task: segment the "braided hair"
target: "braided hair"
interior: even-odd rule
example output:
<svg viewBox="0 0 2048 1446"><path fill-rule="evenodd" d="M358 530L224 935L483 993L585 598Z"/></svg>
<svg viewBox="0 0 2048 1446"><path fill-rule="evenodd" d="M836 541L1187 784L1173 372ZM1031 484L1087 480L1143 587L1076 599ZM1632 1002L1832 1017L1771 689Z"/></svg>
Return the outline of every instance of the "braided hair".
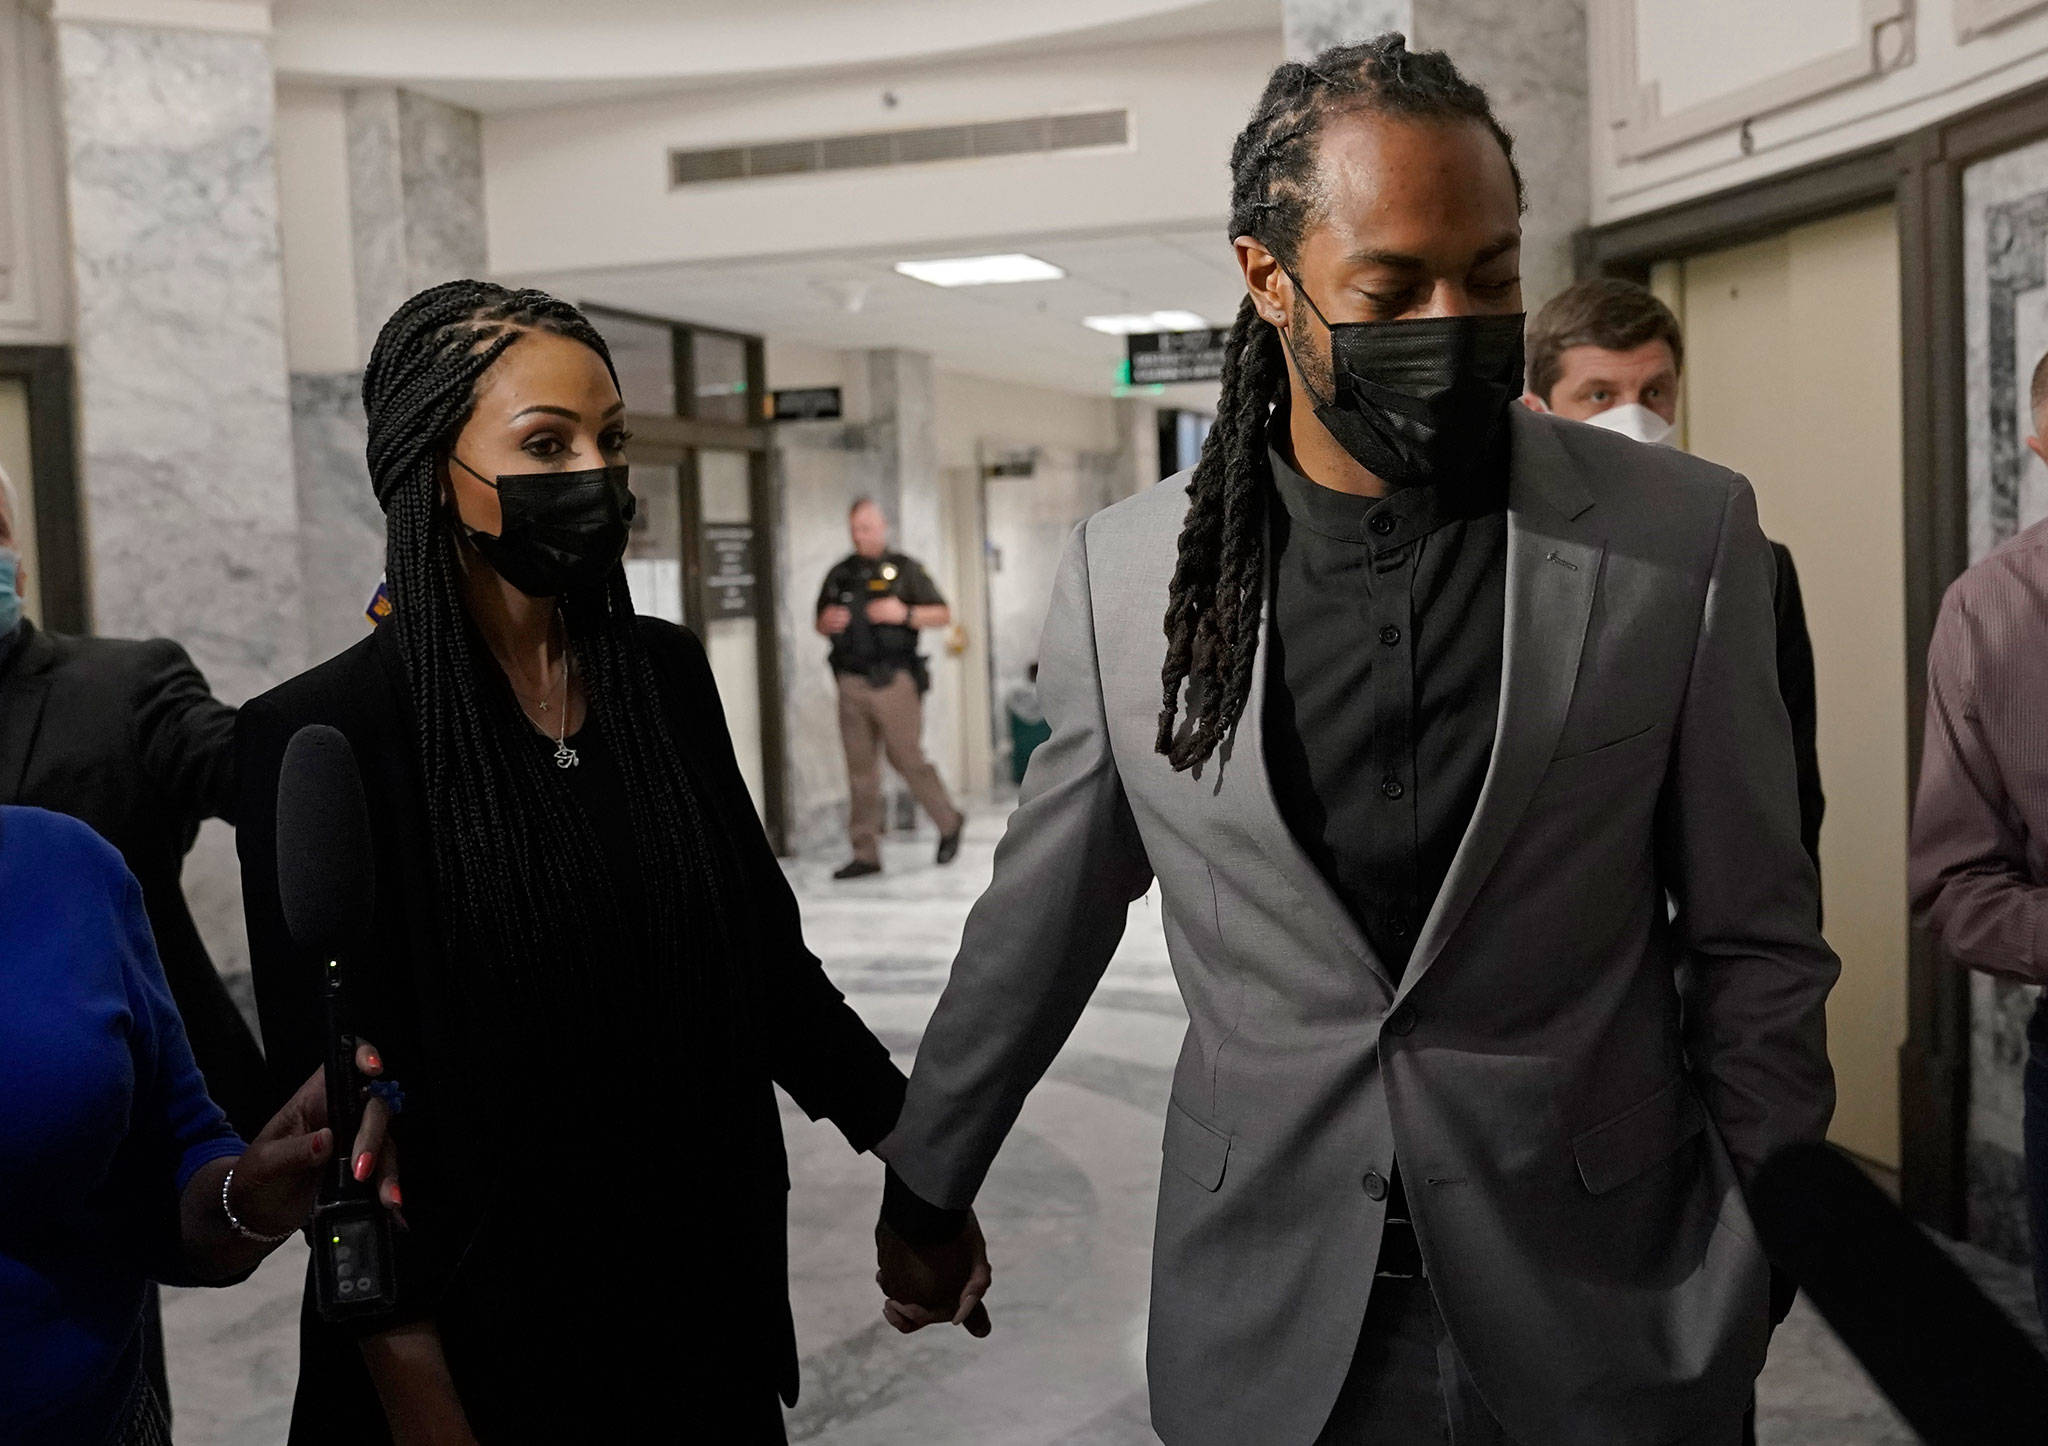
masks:
<svg viewBox="0 0 2048 1446"><path fill-rule="evenodd" d="M1164 621L1167 642L1156 748L1178 770L1194 769L1209 758L1240 717L1249 695L1265 590L1267 500L1272 482L1266 433L1272 408L1285 399L1288 375L1280 338L1247 295L1241 303L1224 351L1219 411L1189 485L1189 502ZM1306 64L1290 62L1274 70L1254 114L1233 145L1230 237L1253 236L1290 268L1322 198L1315 162L1323 124L1330 115L1360 109L1405 118L1483 124L1506 152L1521 202L1523 181L1514 166L1512 142L1481 89L1464 78L1441 51L1410 52L1401 33L1388 33L1365 43L1328 49ZM1188 691L1188 720L1180 727L1180 694Z"/></svg>
<svg viewBox="0 0 2048 1446"><path fill-rule="evenodd" d="M691 1060L719 1052L690 1021L731 1021L731 999L718 971L734 932L719 903L733 874L659 705L654 671L635 620L623 568L559 601L572 655L621 776L645 893L645 910L625 910L595 832L521 711L463 606L457 533L442 498L442 466L472 412L479 380L520 337L539 330L583 343L616 375L606 342L579 310L545 293L463 279L432 287L406 301L381 330L364 376L368 470L387 521L387 572L396 638L408 677L440 902L439 928L449 967L451 1021L473 1064L492 1058L491 1039L517 1049L543 1027L590 1065L649 1029L692 1028Z"/></svg>

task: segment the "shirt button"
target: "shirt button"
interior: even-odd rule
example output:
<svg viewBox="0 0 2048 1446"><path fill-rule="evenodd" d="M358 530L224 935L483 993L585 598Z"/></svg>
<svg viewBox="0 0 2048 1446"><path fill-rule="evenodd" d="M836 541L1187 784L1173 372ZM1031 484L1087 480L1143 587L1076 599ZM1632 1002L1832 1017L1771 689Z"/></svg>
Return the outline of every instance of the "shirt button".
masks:
<svg viewBox="0 0 2048 1446"><path fill-rule="evenodd" d="M1392 515L1382 512L1371 517L1368 523L1369 529L1374 533L1381 536L1385 536L1393 532L1397 524L1395 519Z"/></svg>
<svg viewBox="0 0 2048 1446"><path fill-rule="evenodd" d="M1402 636L1401 630L1397 627L1392 625L1382 626L1379 632L1379 639L1384 645L1391 646L1398 644Z"/></svg>
<svg viewBox="0 0 2048 1446"><path fill-rule="evenodd" d="M1385 1177L1376 1171L1368 1171L1363 1178L1363 1188L1368 1198L1374 1201L1383 1201L1388 1193L1388 1183Z"/></svg>
<svg viewBox="0 0 2048 1446"><path fill-rule="evenodd" d="M1403 785L1398 778L1390 776L1381 783L1380 790L1384 796L1390 800L1398 800L1404 796L1405 790Z"/></svg>
<svg viewBox="0 0 2048 1446"><path fill-rule="evenodd" d="M1416 1026L1416 1012L1410 1004L1404 1002L1386 1018L1385 1029L1397 1036L1408 1036Z"/></svg>

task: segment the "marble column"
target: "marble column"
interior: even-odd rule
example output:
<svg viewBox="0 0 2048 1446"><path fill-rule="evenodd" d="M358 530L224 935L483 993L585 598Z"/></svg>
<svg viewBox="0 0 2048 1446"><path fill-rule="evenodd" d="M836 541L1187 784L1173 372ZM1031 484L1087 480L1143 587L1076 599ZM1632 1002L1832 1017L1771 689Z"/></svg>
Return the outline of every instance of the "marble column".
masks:
<svg viewBox="0 0 2048 1446"><path fill-rule="evenodd" d="M479 115L408 91L383 87L351 89L345 96L350 235L356 297L354 352L364 362L385 320L414 292L441 281L484 274L486 266ZM325 658L357 641L366 626L364 610L383 568L384 522L368 486L363 460L366 426L360 403L360 368L348 372L294 373L290 383L299 506L305 523L300 550L306 594L307 641L311 658Z"/></svg>
<svg viewBox="0 0 2048 1446"><path fill-rule="evenodd" d="M1412 32L1417 8L1428 4L1430 0L1284 0L1283 39L1287 59L1305 61L1331 46L1356 43L1389 31Z"/></svg>
<svg viewBox="0 0 2048 1446"><path fill-rule="evenodd" d="M1590 218L1587 46L1584 0L1523 0L1508 6L1496 0L1284 0L1284 32L1288 57L1305 60L1329 45L1355 42L1392 29L1406 33L1412 48L1446 50L1467 77L1487 90L1498 118L1513 136L1528 195L1522 254L1525 304L1531 313L1572 281L1572 237Z"/></svg>
<svg viewBox="0 0 2048 1446"><path fill-rule="evenodd" d="M870 443L878 453L881 473L880 499L891 520L893 547L920 560L935 577L947 576L950 541L944 518L944 491L938 461L935 370L930 355L895 348L867 352L866 363ZM927 748L950 790L960 790L954 742L960 727L960 701L955 688L936 687L926 696L924 736ZM925 651L935 659L944 645L944 632L925 634ZM898 813L908 805L897 802Z"/></svg>
<svg viewBox="0 0 2048 1446"><path fill-rule="evenodd" d="M486 265L480 115L406 90L383 87L351 89L346 96L348 158L359 338L365 361L385 320L412 294L441 281L484 275Z"/></svg>
<svg viewBox="0 0 2048 1446"><path fill-rule="evenodd" d="M238 702L295 672L305 660L296 548L299 520L293 473L273 144L273 83L265 7L191 6L190 26L172 28L185 12L173 3L151 6L151 26L75 17L60 3L54 8L76 307L75 358L93 626L102 635L172 638L184 644L222 698ZM246 961L231 836L213 824L186 870L195 916L225 973ZM228 34L200 27L223 14L249 21Z"/></svg>

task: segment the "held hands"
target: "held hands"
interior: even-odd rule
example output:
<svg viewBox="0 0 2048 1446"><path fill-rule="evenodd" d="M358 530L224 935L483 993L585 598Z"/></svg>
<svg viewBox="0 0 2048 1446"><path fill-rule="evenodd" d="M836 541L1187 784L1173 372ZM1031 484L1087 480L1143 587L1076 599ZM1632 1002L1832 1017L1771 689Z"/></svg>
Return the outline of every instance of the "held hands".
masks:
<svg viewBox="0 0 2048 1446"><path fill-rule="evenodd" d="M817 629L821 635L836 636L845 632L851 623L851 612L848 607L836 604L827 607L820 611L817 621Z"/></svg>
<svg viewBox="0 0 2048 1446"><path fill-rule="evenodd" d="M883 1223L876 1226L878 1261L877 1282L885 1295L884 1316L895 1329L907 1334L933 1324L950 1323L962 1326L977 1339L987 1337L992 1325L983 1298L993 1281L985 1241L977 1220L970 1210L964 1229L953 1241L920 1247L911 1245Z"/></svg>
<svg viewBox="0 0 2048 1446"><path fill-rule="evenodd" d="M328 1124L323 1074L317 1069L254 1139L235 1165L228 1203L238 1219L252 1231L265 1235L286 1233L301 1227L312 1210L322 1174L332 1155L335 1140ZM384 1100L373 1095L365 1105L359 1130L350 1148L351 1173L359 1182L376 1177L378 1197L403 1226L396 1140L388 1139L390 1112ZM377 1079L383 1074L383 1061L373 1044L359 1040L355 1054L356 1069L367 1079Z"/></svg>
<svg viewBox="0 0 2048 1446"><path fill-rule="evenodd" d="M891 626L909 625L912 615L912 609L901 598L891 595L874 599L867 603L865 610L868 621L875 624Z"/></svg>

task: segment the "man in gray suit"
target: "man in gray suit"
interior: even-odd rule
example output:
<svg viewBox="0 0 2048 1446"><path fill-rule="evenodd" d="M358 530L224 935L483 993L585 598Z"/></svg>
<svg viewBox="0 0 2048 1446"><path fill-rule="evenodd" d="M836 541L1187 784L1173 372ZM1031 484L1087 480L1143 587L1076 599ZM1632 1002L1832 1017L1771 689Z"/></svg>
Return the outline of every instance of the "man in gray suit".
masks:
<svg viewBox="0 0 2048 1446"><path fill-rule="evenodd" d="M1744 1206L1743 1183L1777 1147L1822 1137L1834 1104L1822 1007L1839 965L1817 932L1815 871L1801 846L1790 725L1775 682L1770 556L1745 481L1700 460L1510 405L1521 390L1520 184L1505 131L1446 58L1389 37L1279 68L1233 154L1232 234L1249 291L1230 337L1217 425L1198 468L1083 523L1070 541L1045 625L1039 686L1050 725L922 1046L898 1126L878 1150L892 1166L878 1236L888 1315L902 1328L973 1316L988 1278L968 1208L1023 1101L1066 1039L1120 938L1128 905L1159 880L1171 956L1191 1016L1165 1124L1148 1357L1153 1423L1170 1446L1428 1441L1605 1446L1735 1443L1769 1335L1768 1270Z"/></svg>

